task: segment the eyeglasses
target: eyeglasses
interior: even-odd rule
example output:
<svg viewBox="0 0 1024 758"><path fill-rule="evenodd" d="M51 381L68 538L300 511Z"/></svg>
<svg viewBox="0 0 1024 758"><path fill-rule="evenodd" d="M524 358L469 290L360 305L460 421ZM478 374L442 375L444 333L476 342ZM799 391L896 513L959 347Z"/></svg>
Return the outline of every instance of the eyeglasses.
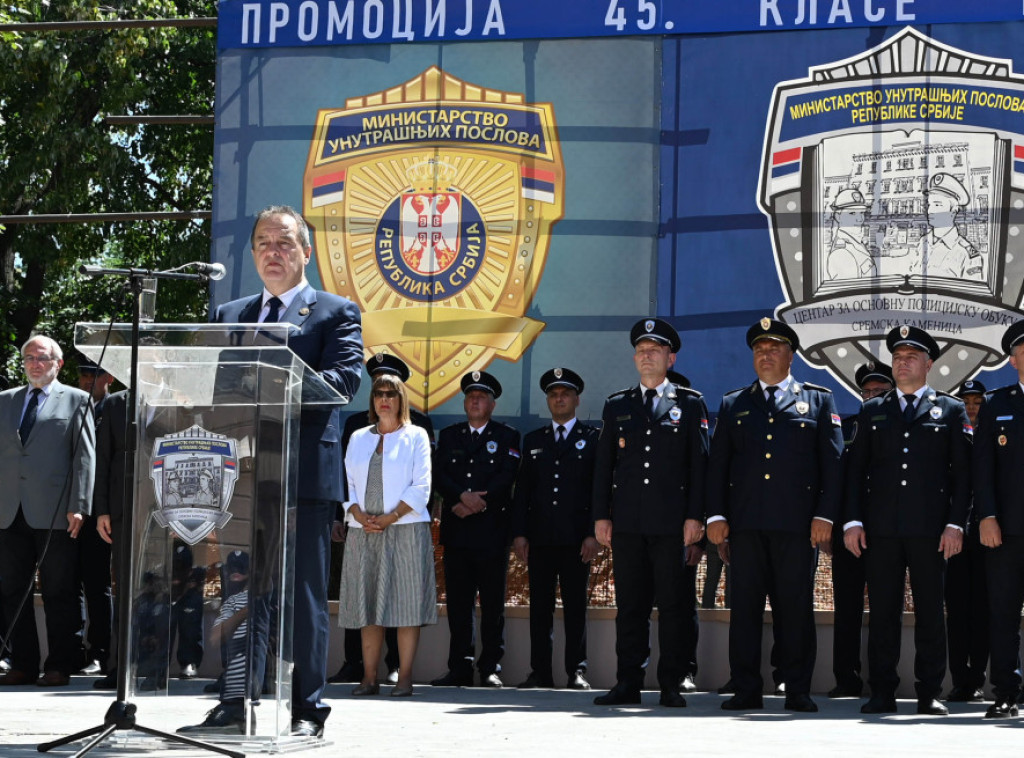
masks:
<svg viewBox="0 0 1024 758"><path fill-rule="evenodd" d="M865 389L860 391L861 398L868 399L884 395L889 389Z"/></svg>
<svg viewBox="0 0 1024 758"><path fill-rule="evenodd" d="M374 398L379 399L385 398L388 399L394 399L399 395L398 391L392 390L376 390L372 393Z"/></svg>
<svg viewBox="0 0 1024 758"><path fill-rule="evenodd" d="M25 364L38 363L43 364L51 362L55 359L48 356L39 356L27 355L22 357Z"/></svg>

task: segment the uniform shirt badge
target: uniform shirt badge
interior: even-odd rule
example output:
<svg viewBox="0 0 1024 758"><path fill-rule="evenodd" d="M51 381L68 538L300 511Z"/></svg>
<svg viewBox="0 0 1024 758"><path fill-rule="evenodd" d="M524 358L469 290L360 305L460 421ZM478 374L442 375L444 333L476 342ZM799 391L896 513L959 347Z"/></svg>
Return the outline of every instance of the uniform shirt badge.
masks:
<svg viewBox="0 0 1024 758"><path fill-rule="evenodd" d="M931 418L935 419L939 419L942 414L942 410L938 407L932 407L929 412Z"/></svg>
<svg viewBox="0 0 1024 758"><path fill-rule="evenodd" d="M1006 435L999 435L998 440L998 444L1001 446L1006 446L1008 440Z"/></svg>
<svg viewBox="0 0 1024 758"><path fill-rule="evenodd" d="M669 410L669 417L673 423L678 423L682 416L682 410L678 407L674 407Z"/></svg>
<svg viewBox="0 0 1024 758"><path fill-rule="evenodd" d="M486 447L487 451L492 454L496 452L498 448L498 444L495 440L491 440L487 442Z"/></svg>
<svg viewBox="0 0 1024 758"><path fill-rule="evenodd" d="M809 403L801 401L795 404L795 407L798 413L802 415L807 414L810 408Z"/></svg>
<svg viewBox="0 0 1024 758"><path fill-rule="evenodd" d="M586 445L586 441L582 439L579 439L575 444L575 448L578 450L583 450Z"/></svg>
<svg viewBox="0 0 1024 758"><path fill-rule="evenodd" d="M619 447L624 449L626 446L626 441L624 437L620 437L618 442L619 446Z"/></svg>

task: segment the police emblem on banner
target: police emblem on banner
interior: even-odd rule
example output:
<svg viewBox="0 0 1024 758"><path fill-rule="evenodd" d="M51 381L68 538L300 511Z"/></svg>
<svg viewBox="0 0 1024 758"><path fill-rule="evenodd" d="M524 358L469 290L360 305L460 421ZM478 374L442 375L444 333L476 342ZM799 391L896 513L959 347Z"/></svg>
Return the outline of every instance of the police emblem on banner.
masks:
<svg viewBox="0 0 1024 758"><path fill-rule="evenodd" d="M181 432L157 438L154 444L151 473L157 507L153 517L161 527L170 528L188 545L195 545L215 529L223 528L232 517L228 510L237 477L237 440L207 431L196 425Z"/></svg>
<svg viewBox="0 0 1024 758"><path fill-rule="evenodd" d="M343 108L320 110L304 178L304 215L315 229L319 271L325 288L354 300L363 312L363 337L367 357L386 349L402 358L412 370L407 386L412 404L427 411L456 395L463 374L486 368L495 357L517 361L545 325L525 316L540 281L549 247L551 226L564 214L564 168L551 104L526 102L522 94L483 88L431 67L415 78L386 91L348 99Z"/></svg>
<svg viewBox="0 0 1024 758"><path fill-rule="evenodd" d="M929 376L929 384L948 392L983 368L994 368L1006 361L999 348L1002 332L1024 315L1019 308L1024 290L1024 125L1024 78L1013 72L1011 62L949 47L908 27L876 47L854 57L812 68L807 78L778 84L768 118L758 200L770 220L777 270L786 296L775 315L799 333L802 357L814 365L828 369L856 394L855 369L883 353L886 332L903 324L924 328L937 340L942 351Z"/></svg>

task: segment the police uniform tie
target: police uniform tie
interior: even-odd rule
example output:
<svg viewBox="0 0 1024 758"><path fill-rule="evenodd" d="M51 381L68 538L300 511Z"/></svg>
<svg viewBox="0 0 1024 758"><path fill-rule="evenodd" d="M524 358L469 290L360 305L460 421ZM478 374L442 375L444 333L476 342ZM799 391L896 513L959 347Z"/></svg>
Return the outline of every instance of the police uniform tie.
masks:
<svg viewBox="0 0 1024 758"><path fill-rule="evenodd" d="M914 409L916 396L911 394L907 394L903 396L906 404L904 410L904 418L906 423L908 424L912 423L914 416Z"/></svg>
<svg viewBox="0 0 1024 758"><path fill-rule="evenodd" d="M42 390L41 388L33 388L19 428L19 435L23 446L26 442L37 418L39 397Z"/></svg>
<svg viewBox="0 0 1024 758"><path fill-rule="evenodd" d="M263 323L276 323L279 321L280 313L280 309L283 304L281 300L276 296L273 296L266 302L269 309L266 317Z"/></svg>
<svg viewBox="0 0 1024 758"><path fill-rule="evenodd" d="M778 389L778 386L773 385L766 388L767 396L767 402L769 410L773 412L776 410L776 400L775 395Z"/></svg>
<svg viewBox="0 0 1024 758"><path fill-rule="evenodd" d="M478 444L480 439L480 432L474 429L471 433L471 440L474 445Z"/></svg>
<svg viewBox="0 0 1024 758"><path fill-rule="evenodd" d="M644 405L647 416L649 419L653 419L654 415L654 406L657 395L657 389L645 389L645 401Z"/></svg>
<svg viewBox="0 0 1024 758"><path fill-rule="evenodd" d="M566 438L566 428L562 425L558 425L556 428L556 442L561 446L565 442Z"/></svg>

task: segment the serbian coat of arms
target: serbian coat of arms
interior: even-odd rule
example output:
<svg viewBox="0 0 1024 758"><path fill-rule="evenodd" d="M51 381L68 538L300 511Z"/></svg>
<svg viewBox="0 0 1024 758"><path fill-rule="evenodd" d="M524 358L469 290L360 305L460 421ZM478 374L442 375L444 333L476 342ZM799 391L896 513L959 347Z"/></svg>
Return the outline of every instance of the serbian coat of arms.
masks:
<svg viewBox="0 0 1024 758"><path fill-rule="evenodd" d="M190 545L195 545L215 529L223 528L232 517L228 510L237 477L237 441L222 435L212 433L195 425L181 432L157 438L153 449L151 474L157 506L153 517L161 527L170 528L184 541Z"/></svg>
<svg viewBox="0 0 1024 758"><path fill-rule="evenodd" d="M856 369L881 356L887 331L906 324L926 329L940 345L941 354L929 375L929 385L948 392L983 369L999 367L1005 359L998 346L1006 327L1024 317L1024 129L1024 78L1013 73L1010 61L981 56L945 45L907 27L876 47L854 57L812 68L807 78L778 84L768 118L759 192L760 207L769 216L777 268L787 298L776 314L799 333L802 357L815 366L827 368L854 392Z"/></svg>
<svg viewBox="0 0 1024 758"><path fill-rule="evenodd" d="M539 284L548 251L551 227L563 214L564 169L551 104L526 103L524 95L478 87L432 66L415 78L386 91L347 99L344 108L320 110L304 177L304 214L315 230L320 275L325 288L354 300L363 310L363 333L366 356L388 351L402 358L412 369L408 387L412 404L430 411L457 393L461 375L484 368L496 357L516 361L545 326L525 315Z"/></svg>

